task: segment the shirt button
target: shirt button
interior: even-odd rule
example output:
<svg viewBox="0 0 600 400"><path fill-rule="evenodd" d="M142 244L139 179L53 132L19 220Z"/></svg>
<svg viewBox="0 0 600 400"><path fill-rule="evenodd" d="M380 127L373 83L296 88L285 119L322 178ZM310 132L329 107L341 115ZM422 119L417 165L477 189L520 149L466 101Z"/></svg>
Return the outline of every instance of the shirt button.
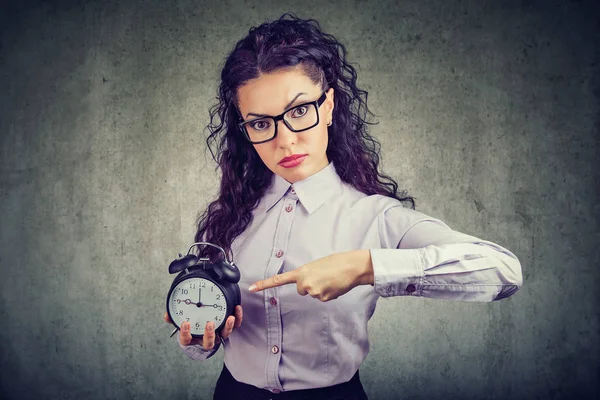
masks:
<svg viewBox="0 0 600 400"><path fill-rule="evenodd" d="M295 194L296 193L294 188L292 188L291 191L292 194Z"/></svg>
<svg viewBox="0 0 600 400"><path fill-rule="evenodd" d="M293 208L291 205L287 205L289 206L286 206L285 210L287 211L285 212L291 212Z"/></svg>
<svg viewBox="0 0 600 400"><path fill-rule="evenodd" d="M275 298L273 297L271 298L270 299L270 304L274 306L277 305L277 302Z"/></svg>
<svg viewBox="0 0 600 400"><path fill-rule="evenodd" d="M281 258L283 254L283 251L279 250L278 250L276 254L276 255L277 258Z"/></svg>
<svg viewBox="0 0 600 400"><path fill-rule="evenodd" d="M279 349L277 345L273 345L271 350L273 354L277 354L279 351Z"/></svg>
<svg viewBox="0 0 600 400"><path fill-rule="evenodd" d="M414 284L409 284L406 289L407 292L409 293L413 293L416 289Z"/></svg>

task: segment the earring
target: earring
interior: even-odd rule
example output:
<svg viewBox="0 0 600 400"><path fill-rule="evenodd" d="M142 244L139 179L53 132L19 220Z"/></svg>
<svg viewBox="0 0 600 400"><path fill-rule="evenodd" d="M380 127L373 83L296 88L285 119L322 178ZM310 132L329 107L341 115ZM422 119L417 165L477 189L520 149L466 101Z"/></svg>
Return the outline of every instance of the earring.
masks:
<svg viewBox="0 0 600 400"><path fill-rule="evenodd" d="M331 126L332 125L332 121L328 121L330 122L326 125L328 126Z"/></svg>

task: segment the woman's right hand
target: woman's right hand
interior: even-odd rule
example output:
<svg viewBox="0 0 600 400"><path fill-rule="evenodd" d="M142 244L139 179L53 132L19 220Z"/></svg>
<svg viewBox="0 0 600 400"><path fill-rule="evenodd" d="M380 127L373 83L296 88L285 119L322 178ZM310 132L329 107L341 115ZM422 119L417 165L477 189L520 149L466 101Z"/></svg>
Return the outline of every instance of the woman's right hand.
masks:
<svg viewBox="0 0 600 400"><path fill-rule="evenodd" d="M209 322L205 327L203 338L193 338L190 332L190 323L186 321L181 326L179 336L181 345L186 346L200 344L206 350L214 349L214 346L220 342L219 338L214 332L215 327L213 322ZM235 307L234 315L229 316L224 327L221 332L221 336L224 340L230 335L233 329L241 326L243 315L243 311L241 305ZM166 311L165 310L164 317L165 322L172 323Z"/></svg>

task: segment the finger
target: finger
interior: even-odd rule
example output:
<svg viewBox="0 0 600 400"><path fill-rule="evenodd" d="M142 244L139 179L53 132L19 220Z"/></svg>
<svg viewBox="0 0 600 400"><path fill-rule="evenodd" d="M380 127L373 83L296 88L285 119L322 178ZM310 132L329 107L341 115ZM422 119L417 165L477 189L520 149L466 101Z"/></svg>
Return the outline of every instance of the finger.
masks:
<svg viewBox="0 0 600 400"><path fill-rule="evenodd" d="M235 318L234 316L230 316L227 320L225 326L221 332L221 335L222 339L226 339L231 333L234 327Z"/></svg>
<svg viewBox="0 0 600 400"><path fill-rule="evenodd" d="M189 345L191 343L192 339L191 333L190 330L190 323L186 321L187 322L183 322L180 328L180 343L185 346Z"/></svg>
<svg viewBox="0 0 600 400"><path fill-rule="evenodd" d="M241 325L243 318L243 310L240 304L235 308L235 322L234 326L235 328L239 328Z"/></svg>
<svg viewBox="0 0 600 400"><path fill-rule="evenodd" d="M191 327L190 323L186 321L182 324L180 329L179 332L179 340L181 344L186 346L191 345L195 345L202 344L201 338L198 338L192 337L190 329L191 329Z"/></svg>
<svg viewBox="0 0 600 400"><path fill-rule="evenodd" d="M269 288L275 287L287 284L296 282L297 274L297 269L292 271L291 271L280 274L275 275L265 280L259 281L250 286L249 289L251 292L255 292Z"/></svg>
<svg viewBox="0 0 600 400"><path fill-rule="evenodd" d="M299 284L301 283L297 283L297 292L302 296L304 296L308 294L307 290L304 289L302 285Z"/></svg>
<svg viewBox="0 0 600 400"><path fill-rule="evenodd" d="M172 323L172 322L168 314L169 313L165 311L164 318L167 323Z"/></svg>
<svg viewBox="0 0 600 400"><path fill-rule="evenodd" d="M205 327L205 333L204 333L202 345L204 349L209 350L213 348L215 344L215 336L214 325L212 322L208 322Z"/></svg>

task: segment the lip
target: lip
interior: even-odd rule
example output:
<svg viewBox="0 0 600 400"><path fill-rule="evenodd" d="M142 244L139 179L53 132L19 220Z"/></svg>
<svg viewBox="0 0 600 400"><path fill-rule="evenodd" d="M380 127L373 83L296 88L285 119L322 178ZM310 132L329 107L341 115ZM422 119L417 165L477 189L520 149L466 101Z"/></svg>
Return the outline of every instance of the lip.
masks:
<svg viewBox="0 0 600 400"><path fill-rule="evenodd" d="M287 163L296 159L307 156L307 154L293 154L293 155L286 157L285 157L279 161L279 164Z"/></svg>
<svg viewBox="0 0 600 400"><path fill-rule="evenodd" d="M282 159L279 163L279 165L285 168L292 168L297 166L301 164L308 156L308 155L304 154L306 155L295 155Z"/></svg>

